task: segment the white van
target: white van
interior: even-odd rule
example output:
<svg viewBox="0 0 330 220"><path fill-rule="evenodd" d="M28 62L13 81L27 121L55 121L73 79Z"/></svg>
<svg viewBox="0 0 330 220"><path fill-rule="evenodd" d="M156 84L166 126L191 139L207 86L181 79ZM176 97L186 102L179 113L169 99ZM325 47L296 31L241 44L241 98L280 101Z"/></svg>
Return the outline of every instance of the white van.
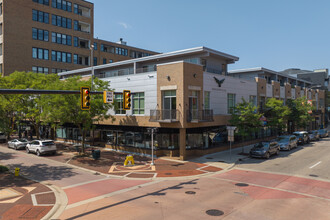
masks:
<svg viewBox="0 0 330 220"><path fill-rule="evenodd" d="M4 132L0 132L0 141L2 142L6 142L6 134Z"/></svg>

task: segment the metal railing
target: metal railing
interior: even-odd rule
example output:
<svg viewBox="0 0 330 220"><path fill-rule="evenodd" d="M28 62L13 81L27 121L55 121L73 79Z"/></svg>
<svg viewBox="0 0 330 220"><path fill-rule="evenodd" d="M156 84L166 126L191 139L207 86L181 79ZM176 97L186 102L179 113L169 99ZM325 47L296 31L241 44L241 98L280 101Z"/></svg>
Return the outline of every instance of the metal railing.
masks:
<svg viewBox="0 0 330 220"><path fill-rule="evenodd" d="M180 117L179 117L180 115L178 110L163 109L161 110L150 110L150 117L149 121L154 122L175 122L179 121Z"/></svg>
<svg viewBox="0 0 330 220"><path fill-rule="evenodd" d="M207 110L187 110L187 122L208 122L213 121L213 110L209 110L209 109Z"/></svg>
<svg viewBox="0 0 330 220"><path fill-rule="evenodd" d="M157 71L157 66L155 65L153 66L149 66L141 68L137 68L136 71L137 74L140 73L152 72Z"/></svg>

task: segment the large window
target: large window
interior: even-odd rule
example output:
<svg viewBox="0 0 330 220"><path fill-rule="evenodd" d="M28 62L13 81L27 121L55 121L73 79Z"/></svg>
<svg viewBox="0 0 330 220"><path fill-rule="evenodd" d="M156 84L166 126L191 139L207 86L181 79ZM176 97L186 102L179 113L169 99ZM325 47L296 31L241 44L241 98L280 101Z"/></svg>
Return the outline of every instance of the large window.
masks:
<svg viewBox="0 0 330 220"><path fill-rule="evenodd" d="M39 29L35 28L32 28L32 37L34 40L49 41L49 32L46 30Z"/></svg>
<svg viewBox="0 0 330 220"><path fill-rule="evenodd" d="M234 111L235 106L236 102L236 96L237 95L233 94L228 93L227 96L227 105L228 109L227 110L228 114L232 114Z"/></svg>
<svg viewBox="0 0 330 220"><path fill-rule="evenodd" d="M49 6L49 0L33 0L33 2L34 2L45 5Z"/></svg>
<svg viewBox="0 0 330 220"><path fill-rule="evenodd" d="M252 95L250 95L249 98L249 102L255 106L257 106L257 97Z"/></svg>
<svg viewBox="0 0 330 220"><path fill-rule="evenodd" d="M123 48L116 47L115 49L115 53L119 55L126 56L128 56L128 50Z"/></svg>
<svg viewBox="0 0 330 220"><path fill-rule="evenodd" d="M210 109L210 92L209 91L205 91L204 94L204 109Z"/></svg>
<svg viewBox="0 0 330 220"><path fill-rule="evenodd" d="M64 17L56 15L52 15L52 25L61 27L69 29L72 29L72 19L71 19Z"/></svg>
<svg viewBox="0 0 330 220"><path fill-rule="evenodd" d="M49 68L44 67L40 67L34 66L32 68L32 72L39 73L43 73L48 74L49 72Z"/></svg>
<svg viewBox="0 0 330 220"><path fill-rule="evenodd" d="M72 3L70 1L62 0L52 0L52 7L55 8L70 12L72 12Z"/></svg>
<svg viewBox="0 0 330 220"><path fill-rule="evenodd" d="M72 63L72 55L71 53L56 51L53 50L52 53L52 61L61 62L68 63Z"/></svg>
<svg viewBox="0 0 330 220"><path fill-rule="evenodd" d="M126 110L123 110L123 94L115 94L115 114L126 114Z"/></svg>
<svg viewBox="0 0 330 220"><path fill-rule="evenodd" d="M52 32L52 42L55 43L71 46L72 44L72 36L59 33Z"/></svg>
<svg viewBox="0 0 330 220"><path fill-rule="evenodd" d="M49 51L48 49L36 48L32 48L32 57L35 59L40 59L49 60Z"/></svg>
<svg viewBox="0 0 330 220"><path fill-rule="evenodd" d="M142 93L135 93L133 96L133 114L144 114L144 108L145 104L144 99L144 92L140 92Z"/></svg>
<svg viewBox="0 0 330 220"><path fill-rule="evenodd" d="M32 12L32 17L33 21L36 21L49 24L49 13L44 12L36 10L33 9Z"/></svg>

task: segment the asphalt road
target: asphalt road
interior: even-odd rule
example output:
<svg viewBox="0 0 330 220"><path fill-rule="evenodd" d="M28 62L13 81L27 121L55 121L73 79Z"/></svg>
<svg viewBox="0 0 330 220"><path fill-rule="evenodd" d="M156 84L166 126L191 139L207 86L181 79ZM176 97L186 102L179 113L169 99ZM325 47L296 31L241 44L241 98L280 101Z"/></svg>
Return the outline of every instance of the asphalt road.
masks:
<svg viewBox="0 0 330 220"><path fill-rule="evenodd" d="M322 178L320 179L330 180L330 174L329 170L330 164L330 138L324 138L319 141L309 143L311 144L302 145L298 145L298 148L294 149L290 151L281 151L278 156L273 156L268 160L256 158L251 158L245 159L239 164L236 166L239 168L249 169L257 171L276 172L291 175L295 175L309 177Z"/></svg>

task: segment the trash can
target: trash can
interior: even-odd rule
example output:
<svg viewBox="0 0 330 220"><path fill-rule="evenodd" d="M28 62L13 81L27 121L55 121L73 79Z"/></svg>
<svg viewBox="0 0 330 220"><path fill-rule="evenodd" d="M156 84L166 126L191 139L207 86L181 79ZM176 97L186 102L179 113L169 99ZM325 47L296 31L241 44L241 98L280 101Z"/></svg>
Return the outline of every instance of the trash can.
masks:
<svg viewBox="0 0 330 220"><path fill-rule="evenodd" d="M92 155L93 159L97 160L98 159L100 158L100 150L92 150Z"/></svg>

